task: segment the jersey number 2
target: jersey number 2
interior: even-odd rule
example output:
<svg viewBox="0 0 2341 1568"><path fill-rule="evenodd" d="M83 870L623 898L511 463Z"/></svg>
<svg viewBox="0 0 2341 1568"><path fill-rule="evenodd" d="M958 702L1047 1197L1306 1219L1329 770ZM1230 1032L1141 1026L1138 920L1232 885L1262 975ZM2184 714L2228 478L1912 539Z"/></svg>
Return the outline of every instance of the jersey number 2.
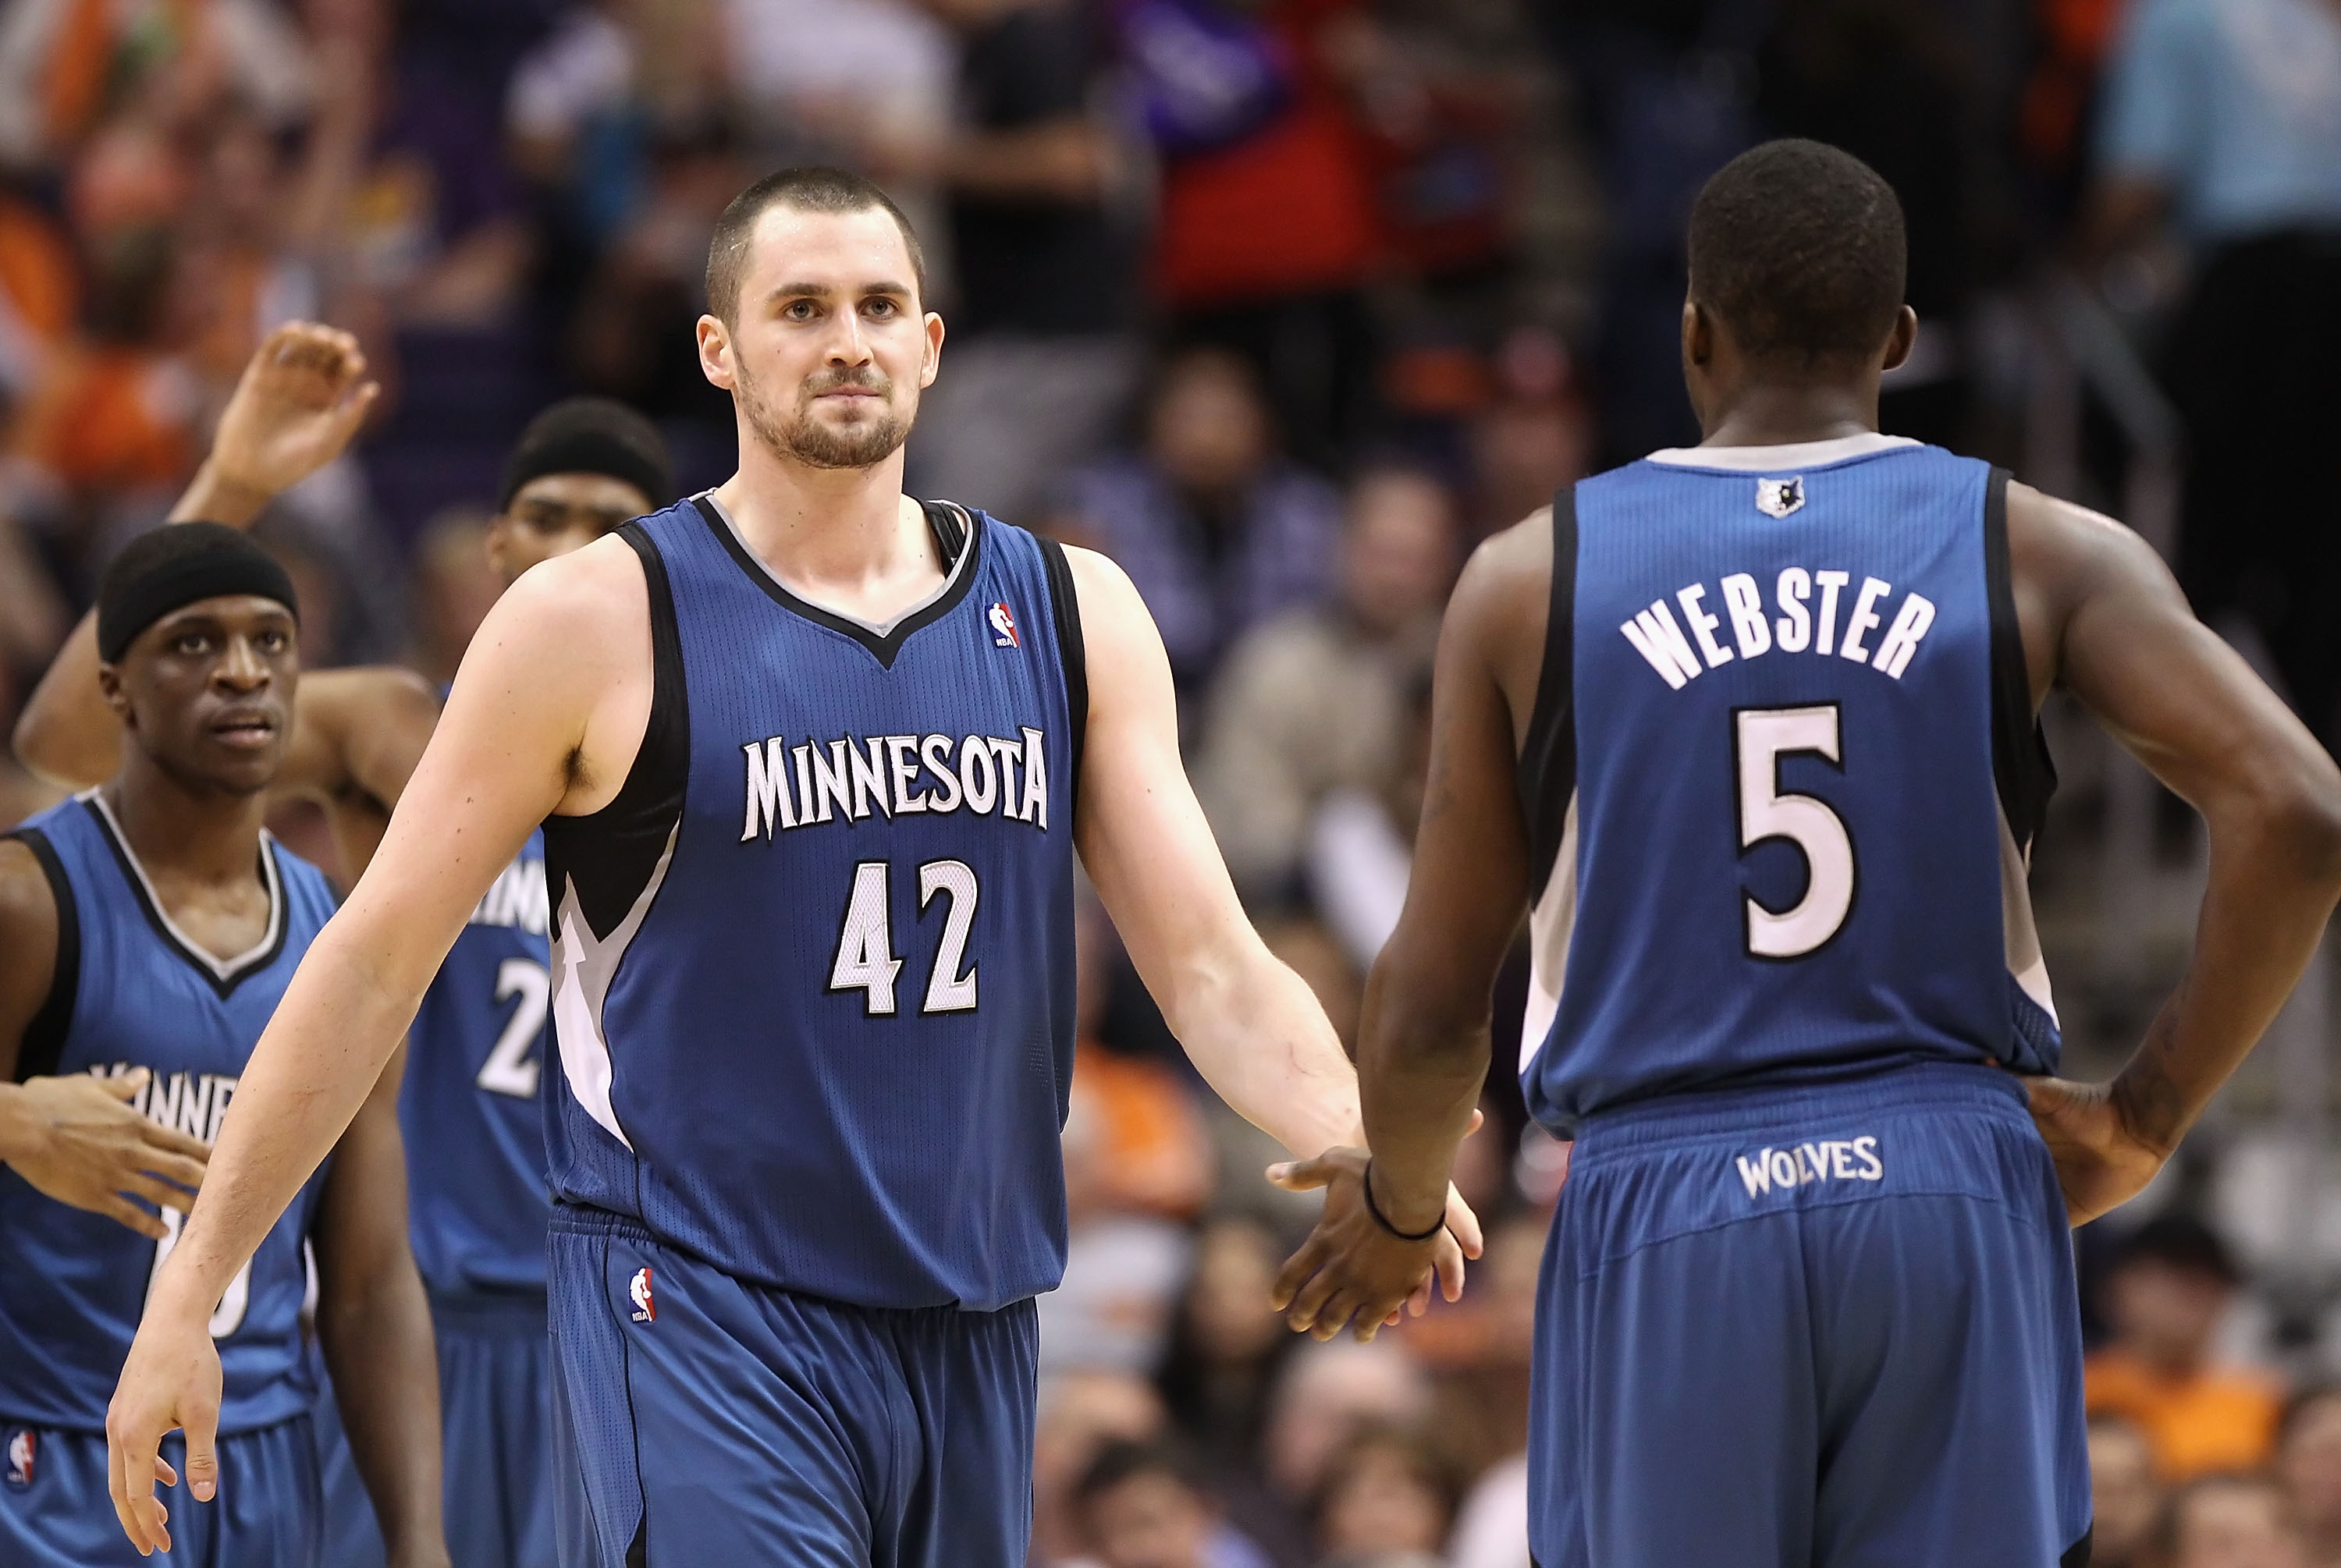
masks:
<svg viewBox="0 0 2341 1568"><path fill-rule="evenodd" d="M858 864L827 988L833 993L858 988L863 990L865 1017L896 1015L895 982L903 961L894 954L891 931L890 862L866 861ZM940 859L919 866L919 906L921 915L939 892L949 897L948 912L935 962L920 1011L924 1015L973 1010L977 1007L977 973L972 963L960 972L981 891L971 867L957 859Z"/></svg>
<svg viewBox="0 0 2341 1568"><path fill-rule="evenodd" d="M1832 704L1735 710L1733 740L1739 848L1743 855L1768 839L1794 843L1807 862L1808 878L1804 895L1791 907L1776 912L1743 890L1745 947L1750 957L1777 960L1799 958L1818 950L1835 937L1851 912L1857 887L1855 849L1844 820L1819 798L1781 789L1779 762L1784 756L1813 754L1843 769L1839 708Z"/></svg>
<svg viewBox="0 0 2341 1568"><path fill-rule="evenodd" d="M517 997L518 1003L494 1042L475 1080L477 1087L489 1092L531 1099L537 1095L542 1062L531 1055L540 1040L549 1005L549 976L545 966L525 958L506 958L498 967L494 998L499 1004Z"/></svg>

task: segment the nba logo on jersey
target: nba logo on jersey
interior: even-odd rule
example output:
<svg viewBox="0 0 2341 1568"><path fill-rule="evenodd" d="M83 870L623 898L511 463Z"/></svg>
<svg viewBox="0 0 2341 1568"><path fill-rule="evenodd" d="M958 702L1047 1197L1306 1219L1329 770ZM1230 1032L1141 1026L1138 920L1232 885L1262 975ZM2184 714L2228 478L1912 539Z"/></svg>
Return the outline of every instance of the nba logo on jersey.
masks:
<svg viewBox="0 0 2341 1568"><path fill-rule="evenodd" d="M1757 481L1756 505L1759 511L1776 519L1784 518L1800 509L1806 503L1801 475L1784 479L1763 478Z"/></svg>
<svg viewBox="0 0 2341 1568"><path fill-rule="evenodd" d="M637 1269L630 1283L630 1295L635 1309L633 1315L633 1322L654 1322L656 1314L652 1286L652 1269L646 1265Z"/></svg>
<svg viewBox="0 0 2341 1568"><path fill-rule="evenodd" d="M1021 643L1015 620L1006 602L995 602L989 608L988 620L995 633L994 647L1017 648Z"/></svg>
<svg viewBox="0 0 2341 1568"><path fill-rule="evenodd" d="M21 1488L30 1485L34 1476L37 1443L36 1433L20 1428L11 1433L7 1440L5 1480L10 1485Z"/></svg>

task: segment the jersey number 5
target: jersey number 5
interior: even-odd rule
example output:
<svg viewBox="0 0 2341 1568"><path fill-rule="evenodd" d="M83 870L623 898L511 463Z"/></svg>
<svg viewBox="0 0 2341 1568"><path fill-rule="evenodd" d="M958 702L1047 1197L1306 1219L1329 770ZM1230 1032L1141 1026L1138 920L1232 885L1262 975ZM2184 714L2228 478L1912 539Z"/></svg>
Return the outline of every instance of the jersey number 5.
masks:
<svg viewBox="0 0 2341 1568"><path fill-rule="evenodd" d="M832 994L857 988L863 991L865 1017L893 1016L898 1012L894 985L903 961L894 954L891 928L890 862L866 861L858 863L827 987ZM935 962L920 1011L929 1015L976 1010L978 973L971 963L960 972L981 892L971 867L957 859L940 859L919 866L919 906L921 915L939 892L948 897L948 911Z"/></svg>
<svg viewBox="0 0 2341 1568"><path fill-rule="evenodd" d="M1743 890L1745 947L1749 956L1772 960L1797 959L1818 950L1835 937L1851 912L1858 883L1854 847L1845 822L1827 803L1812 796L1782 790L1779 760L1788 755L1811 754L1843 770L1839 708L1832 703L1800 707L1735 710L1733 739L1738 840L1742 857L1767 839L1784 839L1795 844L1806 861L1808 877L1803 896L1791 907L1776 912Z"/></svg>

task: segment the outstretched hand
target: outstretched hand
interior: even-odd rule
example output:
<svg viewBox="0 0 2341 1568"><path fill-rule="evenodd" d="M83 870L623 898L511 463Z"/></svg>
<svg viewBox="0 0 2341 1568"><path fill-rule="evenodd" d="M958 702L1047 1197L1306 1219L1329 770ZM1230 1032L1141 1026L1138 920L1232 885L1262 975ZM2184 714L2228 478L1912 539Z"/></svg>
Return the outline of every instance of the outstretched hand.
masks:
<svg viewBox="0 0 2341 1568"><path fill-rule="evenodd" d="M129 1200L134 1196L160 1208L190 1209L209 1153L202 1141L151 1119L128 1102L147 1084L148 1072L143 1068L117 1077L85 1074L35 1077L22 1083L7 1109L5 1136L0 1138L0 1157L35 1190L69 1206L105 1216L140 1234L159 1241L168 1233L164 1220Z"/></svg>
<svg viewBox="0 0 2341 1568"><path fill-rule="evenodd" d="M285 490L341 455L362 425L381 391L379 383L365 379L366 359L350 333L315 323L294 322L274 329L253 354L220 420L210 457L215 483L267 497Z"/></svg>
<svg viewBox="0 0 2341 1568"><path fill-rule="evenodd" d="M2148 1184L2168 1157L2168 1151L2137 1132L2113 1085L2092 1085L2043 1077L2024 1078L2033 1118L2053 1158L2067 1205L2069 1224L2077 1227L2129 1200Z"/></svg>
<svg viewBox="0 0 2341 1568"><path fill-rule="evenodd" d="M1460 1298L1467 1258L1479 1257L1483 1240L1477 1216L1450 1183L1444 1222L1435 1236L1409 1242L1384 1226L1368 1208L1363 1184L1370 1156L1361 1148L1336 1147L1310 1160L1271 1166L1269 1179L1287 1191L1326 1190L1325 1208L1310 1237L1286 1264L1271 1289L1271 1305L1296 1332L1309 1333L1328 1342L1349 1325L1360 1341L1370 1341L1381 1326L1397 1324L1402 1312L1419 1315L1427 1310L1434 1284L1449 1303Z"/></svg>

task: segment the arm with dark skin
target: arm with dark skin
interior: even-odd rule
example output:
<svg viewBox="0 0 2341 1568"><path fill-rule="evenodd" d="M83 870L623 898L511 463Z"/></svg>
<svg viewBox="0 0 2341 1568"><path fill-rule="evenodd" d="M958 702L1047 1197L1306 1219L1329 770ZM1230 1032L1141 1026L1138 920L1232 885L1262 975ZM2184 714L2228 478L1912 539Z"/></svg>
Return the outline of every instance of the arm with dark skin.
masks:
<svg viewBox="0 0 2341 1568"><path fill-rule="evenodd" d="M2125 746L2206 818L2212 866L2189 968L2132 1058L2109 1085L2031 1080L2032 1110L2058 1169L2072 1224L2100 1215L2141 1190L2273 1018L2308 963L2341 890L2341 775L2307 731L2225 643L2196 620L2163 562L2134 534L2111 521L2012 484L2007 511L2015 593L2035 704L2061 683ZM1518 745L1532 707L1550 567L1519 529L1485 545L1464 576L1443 633L1434 709L1431 782L1406 911L1370 983L1358 1062L1377 1204L1394 1226L1410 1231L1431 1221L1487 1060L1489 988L1524 898L1525 840L1511 779ZM1279 1278L1274 1299L1294 1326L1328 1337L1355 1316L1367 1335L1427 1268L1427 1244L1402 1243L1369 1216L1360 1196L1363 1151L1341 1151L1287 1170L1286 1186L1331 1187L1320 1227Z"/></svg>
<svg viewBox="0 0 2341 1568"><path fill-rule="evenodd" d="M2152 549L2120 524L2020 485L2009 486L2007 513L2016 599L2036 704L2053 683L2071 690L2120 743L2205 818L2211 863L2190 962L2130 1060L2107 1086L2036 1078L2030 1085L2034 1115L2055 1157L2073 1224L2081 1224L2127 1200L2146 1185L2275 1017L2313 956L2341 889L2341 774L2314 738L2228 646L2195 619L2176 582Z"/></svg>
<svg viewBox="0 0 2341 1568"><path fill-rule="evenodd" d="M167 1233L161 1219L128 1201L125 1194L184 1211L191 1208L208 1154L201 1141L154 1122L127 1103L145 1084L144 1071L106 1079L85 1074L38 1077L14 1082L23 1037L46 1000L55 970L58 934L57 909L47 880L31 850L20 841L0 841L0 1161L46 1196L105 1216L158 1241Z"/></svg>
<svg viewBox="0 0 2341 1568"><path fill-rule="evenodd" d="M320 1284L317 1328L354 1460L374 1503L393 1568L443 1568L448 1562L442 1519L441 1423L435 1353L427 1302L408 1242L407 1177L396 1108L404 1060L403 1047L392 1059L336 1147L323 1196L314 1240Z"/></svg>
<svg viewBox="0 0 2341 1568"><path fill-rule="evenodd" d="M1356 1315L1360 1337L1370 1339L1397 1301L1418 1288L1437 1241L1405 1242L1392 1231L1419 1232L1437 1223L1456 1149L1469 1131L1489 1065L1491 988L1527 900L1528 838L1514 782L1516 759L1534 707L1549 600L1551 515L1542 511L1483 544L1464 570L1442 627L1435 675L1430 771L1404 914L1369 977L1357 1054L1375 1205L1390 1224L1378 1223L1364 1203L1365 1151L1342 1150L1273 1173L1287 1188L1329 1187L1324 1214L1314 1235L1280 1274L1270 1298L1295 1328L1328 1340ZM1427 1206L1416 1200L1424 1190L1440 1196Z"/></svg>
<svg viewBox="0 0 2341 1568"><path fill-rule="evenodd" d="M171 521L203 521L248 527L276 495L341 455L378 395L354 338L329 328L297 322L277 329L256 350L222 417L212 451L171 512ZM272 795L312 799L325 808L348 877L362 874L435 722L439 705L426 682L403 669L369 668L314 672L304 679L294 699L293 732ZM46 671L18 719L13 740L18 759L34 773L62 788L82 789L114 777L122 758L121 723L100 697L95 612L84 617Z"/></svg>

